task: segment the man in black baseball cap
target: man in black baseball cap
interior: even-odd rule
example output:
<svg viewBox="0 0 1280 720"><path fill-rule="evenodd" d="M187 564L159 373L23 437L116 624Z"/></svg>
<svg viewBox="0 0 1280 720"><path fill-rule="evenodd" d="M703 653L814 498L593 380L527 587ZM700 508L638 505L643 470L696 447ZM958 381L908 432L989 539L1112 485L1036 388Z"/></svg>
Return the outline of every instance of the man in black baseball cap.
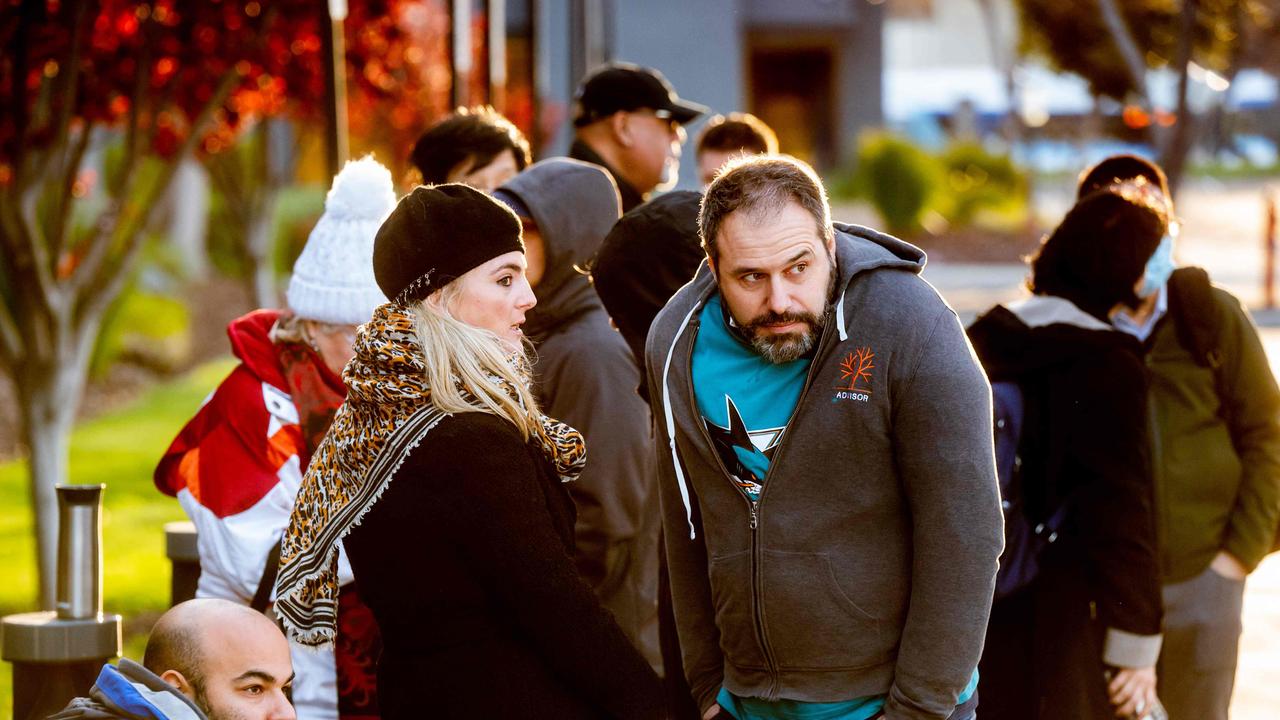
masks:
<svg viewBox="0 0 1280 720"><path fill-rule="evenodd" d="M674 182L678 172L680 148L686 137L683 126L707 112L706 106L680 99L671 85L661 73L654 69L621 62L606 65L589 74L577 91L574 123L575 139L569 156L603 166L612 174L619 188L625 212L640 204L653 189Z"/></svg>

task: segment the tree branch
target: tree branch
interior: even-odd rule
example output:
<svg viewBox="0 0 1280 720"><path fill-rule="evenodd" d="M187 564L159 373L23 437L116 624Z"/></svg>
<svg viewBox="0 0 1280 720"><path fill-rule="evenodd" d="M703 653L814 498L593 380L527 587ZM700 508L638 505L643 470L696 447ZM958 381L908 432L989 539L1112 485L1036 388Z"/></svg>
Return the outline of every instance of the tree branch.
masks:
<svg viewBox="0 0 1280 720"><path fill-rule="evenodd" d="M77 175L92 136L92 126L86 123L73 147L71 152L64 165L64 172L55 191L55 208L52 212L51 225L47 238L51 256L55 263L60 262L61 256L66 244L67 226L71 213L70 204Z"/></svg>
<svg viewBox="0 0 1280 720"><path fill-rule="evenodd" d="M95 240L115 245L115 237L121 238L125 247L117 262L105 262L89 283L77 286L78 309L76 325L99 318L127 283L128 271L143 248L146 230L151 224L161 204L157 201L160 195L169 185L181 159L187 157L194 149L217 110L221 108L240 79L240 73L232 66L220 80L213 94L191 126L190 131L179 150L148 189L147 197L137 204L142 210L138 213L120 216L123 229L109 237Z"/></svg>
<svg viewBox="0 0 1280 720"><path fill-rule="evenodd" d="M1123 60L1135 90L1141 98L1145 107L1151 107L1150 93L1146 81L1147 66L1115 0L1097 0L1102 19Z"/></svg>

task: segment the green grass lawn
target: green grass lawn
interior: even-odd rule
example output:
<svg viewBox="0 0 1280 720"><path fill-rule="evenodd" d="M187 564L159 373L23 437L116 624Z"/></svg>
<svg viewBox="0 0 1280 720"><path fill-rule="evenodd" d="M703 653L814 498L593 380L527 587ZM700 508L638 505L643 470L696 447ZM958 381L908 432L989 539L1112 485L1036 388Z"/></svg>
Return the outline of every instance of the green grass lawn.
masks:
<svg viewBox="0 0 1280 720"><path fill-rule="evenodd" d="M70 481L74 483L105 483L103 521L104 567L104 610L121 614L125 621L125 655L140 660L147 630L157 615L168 607L170 571L164 552L163 523L186 518L176 500L160 493L152 484L152 473L158 460L183 424L194 414L203 399L235 365L230 358L208 363L179 378L151 387L130 405L84 423L74 431L71 443ZM0 615L36 610L36 576L33 526L25 461L0 464ZM12 673L8 663L0 663L0 720L12 720Z"/></svg>

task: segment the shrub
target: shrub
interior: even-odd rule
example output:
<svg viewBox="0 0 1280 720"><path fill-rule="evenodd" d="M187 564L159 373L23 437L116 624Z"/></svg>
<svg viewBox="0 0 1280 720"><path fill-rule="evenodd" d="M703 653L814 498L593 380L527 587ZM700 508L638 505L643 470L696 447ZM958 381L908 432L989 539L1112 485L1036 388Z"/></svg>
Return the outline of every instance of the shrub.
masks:
<svg viewBox="0 0 1280 720"><path fill-rule="evenodd" d="M963 142L950 145L939 158L946 176L945 189L946 203L938 208L952 225L971 226L983 211L1020 215L1026 208L1028 183L1026 173L1018 168L1007 155L997 155L989 152L980 144L973 142Z"/></svg>
<svg viewBox="0 0 1280 720"><path fill-rule="evenodd" d="M936 201L943 184L943 172L937 160L904 138L886 132L868 132L859 137L856 165L850 186L855 195L870 202L893 234L910 234L919 230L926 212Z"/></svg>

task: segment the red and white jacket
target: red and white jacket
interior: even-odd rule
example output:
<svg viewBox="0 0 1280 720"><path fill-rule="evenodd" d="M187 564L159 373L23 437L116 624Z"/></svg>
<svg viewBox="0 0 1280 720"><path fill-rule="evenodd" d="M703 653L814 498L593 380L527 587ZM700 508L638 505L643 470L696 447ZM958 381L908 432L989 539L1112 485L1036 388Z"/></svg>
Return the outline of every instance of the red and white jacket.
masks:
<svg viewBox="0 0 1280 720"><path fill-rule="evenodd" d="M309 456L299 418L269 332L281 313L274 310L257 310L232 322L227 328L233 352L241 362L217 388L171 444L156 469L154 478L158 489L177 498L197 530L201 570L196 597L216 597L249 604L261 582L268 554L286 528ZM295 678L293 697L299 720L337 719L338 715L334 659L332 651L317 652L295 646L292 653ZM353 579L344 554L339 555L339 576L344 585Z"/></svg>

